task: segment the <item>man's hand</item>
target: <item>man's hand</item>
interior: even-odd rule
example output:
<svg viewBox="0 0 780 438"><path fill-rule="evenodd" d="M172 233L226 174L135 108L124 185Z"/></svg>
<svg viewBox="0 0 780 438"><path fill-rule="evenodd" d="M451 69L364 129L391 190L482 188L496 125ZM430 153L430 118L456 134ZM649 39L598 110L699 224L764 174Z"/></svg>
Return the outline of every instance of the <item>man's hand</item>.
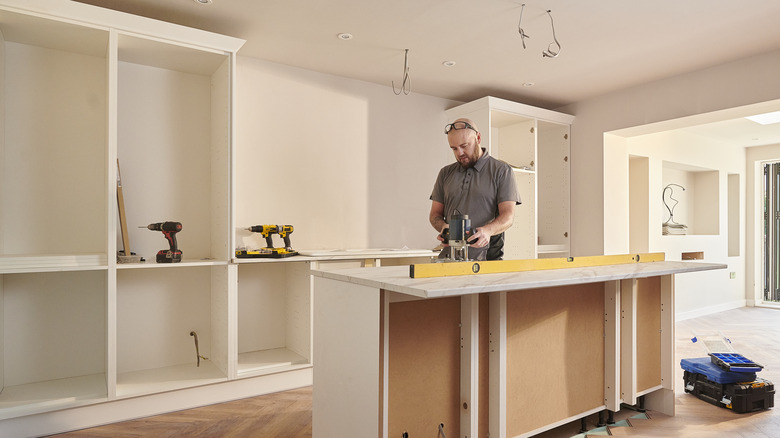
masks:
<svg viewBox="0 0 780 438"><path fill-rule="evenodd" d="M514 211L515 201L506 201L499 204L499 215L492 221L481 227L478 227L468 240L471 246L481 248L489 245L490 239L493 235L497 235L507 230L512 225L514 217Z"/></svg>
<svg viewBox="0 0 780 438"><path fill-rule="evenodd" d="M437 235L437 239L443 243L444 243L444 240L443 235L445 232L445 230L448 230L449 226L450 225L445 223L441 230L440 234ZM445 246L449 246L448 243L445 243Z"/></svg>
<svg viewBox="0 0 780 438"><path fill-rule="evenodd" d="M467 240L471 246L479 248L485 247L489 244L491 235L484 227L480 227L470 236L469 236Z"/></svg>

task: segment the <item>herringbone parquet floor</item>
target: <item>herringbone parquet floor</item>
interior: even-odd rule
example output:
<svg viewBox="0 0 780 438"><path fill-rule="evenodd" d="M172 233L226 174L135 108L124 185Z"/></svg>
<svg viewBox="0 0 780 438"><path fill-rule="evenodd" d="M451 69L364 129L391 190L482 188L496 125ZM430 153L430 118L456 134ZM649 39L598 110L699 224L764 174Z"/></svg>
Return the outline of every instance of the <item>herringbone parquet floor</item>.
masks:
<svg viewBox="0 0 780 438"><path fill-rule="evenodd" d="M176 412L57 435L60 438L137 438L142 437L169 438L312 438L312 387L293 390Z"/></svg>
<svg viewBox="0 0 780 438"><path fill-rule="evenodd" d="M294 390L141 419L58 435L58 438L214 437L239 438L296 438L312 436L311 387ZM615 435L641 437L674 437L691 438L708 437L759 438L780 438L780 407L753 413L737 414L730 410L708 404L683 391L682 373L680 368L676 381L676 417L649 412L652 419L643 421L635 427L616 430ZM731 339L737 351L749 358L765 366L759 377L775 382L780 382L780 310L753 307L736 309L679 322L676 327L676 363L685 358L706 356L702 347L691 342L691 333L720 331ZM581 423L575 422L540 435L545 438L571 437L577 433ZM632 415L621 412L615 417ZM594 427L592 418L589 427Z"/></svg>

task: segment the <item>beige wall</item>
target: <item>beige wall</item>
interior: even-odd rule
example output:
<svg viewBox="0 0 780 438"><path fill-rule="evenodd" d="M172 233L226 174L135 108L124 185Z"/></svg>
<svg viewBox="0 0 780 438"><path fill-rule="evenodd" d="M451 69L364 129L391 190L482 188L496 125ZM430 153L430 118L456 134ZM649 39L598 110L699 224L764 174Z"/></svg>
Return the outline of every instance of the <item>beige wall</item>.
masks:
<svg viewBox="0 0 780 438"><path fill-rule="evenodd" d="M447 122L443 111L459 103L416 93L406 96L394 96L390 87L356 81L239 56L238 66L236 216L237 228L261 222L294 224L293 247L300 248L432 247L437 243L427 220L430 190L439 167L452 161L441 128ZM571 201L572 255L605 254L605 227L628 236L628 225L611 226L604 218L612 208L604 199L604 174L629 164L612 162L604 153L605 132L685 118L732 108L780 99L780 81L775 80L780 67L780 50L638 86L556 109L577 116L572 127L572 197ZM752 300L755 245L746 237L744 300ZM744 191L747 211L752 210L752 175L747 172ZM746 216L747 236L752 236L753 217ZM724 296L713 308L734 298ZM748 158L748 172L753 162ZM626 208L616 203L614 209Z"/></svg>
<svg viewBox="0 0 780 438"><path fill-rule="evenodd" d="M291 237L294 249L348 248L432 248L438 244L435 232L428 223L429 195L439 168L452 160L443 130L446 123L444 111L457 103L416 93L395 96L389 86L376 85L239 56L237 73L236 182L236 228L257 224L291 224L296 227ZM258 238L240 232L238 240Z"/></svg>
<svg viewBox="0 0 780 438"><path fill-rule="evenodd" d="M604 189L603 185L604 165L604 133L619 129L637 126L771 100L780 99L780 83L777 79L777 73L780 69L780 51L747 58L734 62L638 86L557 109L576 116L572 129L572 209L572 255L587 255L602 254L604 250Z"/></svg>
<svg viewBox="0 0 780 438"><path fill-rule="evenodd" d="M730 108L760 105L780 98L780 82L776 79L780 66L780 51L750 57L734 62L638 86L557 109L577 116L572 128L572 255L604 254L607 249L612 254L618 246L604 230L616 231L627 236L626 226L613 223L613 214L627 208L611 197L605 200L605 181L612 172L626 172L627 163L621 163L605 155L605 133L631 127L661 125L671 127L689 122L707 115L728 112ZM730 267L722 273L698 274L678 283L677 318L692 316L741 305L741 303L752 304L755 297L755 279L760 268L753 239L755 217L751 213L754 207L752 170L754 159L747 158L746 169L741 171L745 176L744 203L745 207L744 256L724 260ZM737 280L745 282L732 288L733 282L727 275L732 271L736 272ZM714 292L706 287L700 287L699 283L716 285L720 277L724 279ZM736 263L744 258L744 269Z"/></svg>
<svg viewBox="0 0 780 438"><path fill-rule="evenodd" d="M695 133L677 129L627 137L612 134L605 136L604 154L608 171L604 174L605 194L605 254L664 252L667 260L681 260L684 253L703 253L703 262L724 264L728 269L677 276L676 281L675 313L680 320L746 305L744 235L745 207L744 192L730 197L729 178L735 176L744 188L745 162L745 149ZM685 236L662 236L662 224L671 219L663 199L674 213L673 222L689 227ZM680 184L685 190L675 186L664 198L664 189L668 184ZM732 237L737 248L730 247Z"/></svg>

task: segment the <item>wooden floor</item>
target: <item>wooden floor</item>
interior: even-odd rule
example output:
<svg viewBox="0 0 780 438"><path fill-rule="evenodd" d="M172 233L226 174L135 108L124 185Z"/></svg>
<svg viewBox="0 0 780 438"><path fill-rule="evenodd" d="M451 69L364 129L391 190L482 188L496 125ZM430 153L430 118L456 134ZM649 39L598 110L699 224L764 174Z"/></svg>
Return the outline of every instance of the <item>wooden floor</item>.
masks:
<svg viewBox="0 0 780 438"><path fill-rule="evenodd" d="M63 438L113 437L234 437L293 438L312 436L311 394L312 388L294 390L162 415L57 435ZM690 438L711 437L758 438L780 438L780 408L745 414L737 414L730 410L708 404L683 391L682 372L680 368L676 381L676 417L670 417L649 411L650 420L631 420L632 426L611 429L612 436L655 437L661 436ZM680 322L676 324L676 364L683 358L702 357L706 355L702 346L691 342L692 333L721 332L730 338L736 351L766 367L758 376L773 382L780 382L780 310L761 308L740 308ZM572 437L580 431L580 421L540 434L540 438ZM626 418L635 413L625 409L615 415L616 419ZM587 418L588 428L595 428L597 417Z"/></svg>

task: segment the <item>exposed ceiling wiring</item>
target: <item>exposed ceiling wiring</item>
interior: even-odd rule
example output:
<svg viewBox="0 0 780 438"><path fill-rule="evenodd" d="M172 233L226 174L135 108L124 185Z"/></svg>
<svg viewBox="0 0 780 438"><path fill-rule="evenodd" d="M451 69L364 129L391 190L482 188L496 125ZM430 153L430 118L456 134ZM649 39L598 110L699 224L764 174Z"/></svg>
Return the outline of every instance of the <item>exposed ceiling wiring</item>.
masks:
<svg viewBox="0 0 780 438"><path fill-rule="evenodd" d="M396 89L393 80L391 83L393 90L394 94L399 95L402 93L406 95L410 94L411 90L411 82L409 74L410 69L408 63L408 55L409 51L408 47L405 51L404 63L403 78L400 90L396 91Z"/></svg>

